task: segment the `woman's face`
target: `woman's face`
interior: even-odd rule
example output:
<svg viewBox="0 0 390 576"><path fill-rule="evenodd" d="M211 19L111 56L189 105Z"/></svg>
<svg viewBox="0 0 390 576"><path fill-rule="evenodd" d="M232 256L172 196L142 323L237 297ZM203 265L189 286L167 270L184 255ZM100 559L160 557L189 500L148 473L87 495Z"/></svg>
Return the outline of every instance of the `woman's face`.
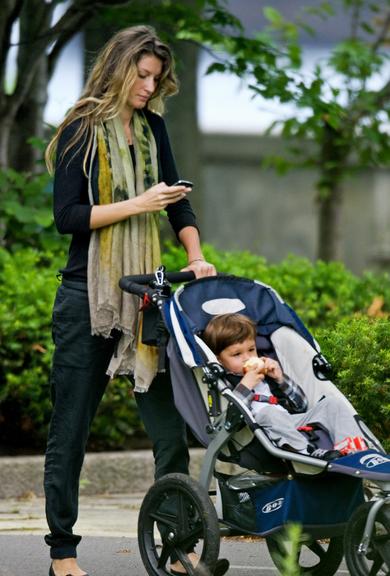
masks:
<svg viewBox="0 0 390 576"><path fill-rule="evenodd" d="M162 71L162 61L154 55L150 54L141 57L137 65L138 75L136 80L130 90L127 103L129 108L134 109L141 109L145 107L148 101L154 93L161 77Z"/></svg>
<svg viewBox="0 0 390 576"><path fill-rule="evenodd" d="M238 342L231 345L222 350L218 356L218 359L225 368L227 370L235 374L243 374L243 365L250 357L257 357L256 343L254 339L250 338L242 342Z"/></svg>

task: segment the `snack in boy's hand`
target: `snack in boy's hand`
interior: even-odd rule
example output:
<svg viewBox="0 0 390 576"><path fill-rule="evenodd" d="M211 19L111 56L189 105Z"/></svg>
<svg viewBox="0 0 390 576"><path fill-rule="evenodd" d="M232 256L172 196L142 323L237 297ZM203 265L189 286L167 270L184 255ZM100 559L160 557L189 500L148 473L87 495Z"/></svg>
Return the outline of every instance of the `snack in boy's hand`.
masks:
<svg viewBox="0 0 390 576"><path fill-rule="evenodd" d="M261 373L261 372L265 373L265 365L264 361L260 358L256 357L251 357L244 363L243 368L243 373L245 374L249 369L254 368L255 368L257 372Z"/></svg>

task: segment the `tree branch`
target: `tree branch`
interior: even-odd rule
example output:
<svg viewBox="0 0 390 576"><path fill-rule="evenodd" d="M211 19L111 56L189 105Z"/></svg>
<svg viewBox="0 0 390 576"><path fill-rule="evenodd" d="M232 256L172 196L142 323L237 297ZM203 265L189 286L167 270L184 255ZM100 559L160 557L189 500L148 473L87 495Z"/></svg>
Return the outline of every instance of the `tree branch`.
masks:
<svg viewBox="0 0 390 576"><path fill-rule="evenodd" d="M63 48L69 41L83 26L93 15L99 7L107 5L111 6L115 5L130 4L134 0L102 0L92 3L88 0L80 0L73 3L73 5L65 12L63 16L51 30L51 35L59 34L48 57L48 77L50 78L54 71L57 60Z"/></svg>
<svg viewBox="0 0 390 576"><path fill-rule="evenodd" d="M360 11L361 13L360 7L356 2L353 6L352 10L351 23L351 37L356 40L359 25L360 17Z"/></svg>
<svg viewBox="0 0 390 576"><path fill-rule="evenodd" d="M388 11L383 24L382 29L379 34L372 46L372 52L376 52L381 45L382 44L386 41L387 37L390 27L390 11Z"/></svg>
<svg viewBox="0 0 390 576"><path fill-rule="evenodd" d="M84 12L86 13L80 13L78 19L73 19L66 29L65 28L54 44L48 56L48 78L50 79L53 75L56 63L64 47L72 38L75 34L79 32L84 25L90 18L92 15L92 13Z"/></svg>
<svg viewBox="0 0 390 576"><path fill-rule="evenodd" d="M5 80L6 64L8 52L11 44L11 37L13 25L19 16L24 2L24 0L8 0L0 13L0 91L3 92L5 88L4 84Z"/></svg>
<svg viewBox="0 0 390 576"><path fill-rule="evenodd" d="M10 99L11 105L10 113L16 113L19 107L22 103L28 92L38 65L41 59L45 54L48 41L47 31L50 27L53 10L53 5L39 0L31 0L24 5L20 15L20 35L23 41L19 46L17 62L17 80L15 89ZM45 32L41 35L37 34L37 30Z"/></svg>
<svg viewBox="0 0 390 576"><path fill-rule="evenodd" d="M63 31L73 27L75 21L77 21L80 15L89 14L89 18L100 6L110 6L126 4L131 4L134 0L100 0L96 2L92 2L89 0L76 0L63 15L57 23L51 28L51 35L54 36L61 35Z"/></svg>

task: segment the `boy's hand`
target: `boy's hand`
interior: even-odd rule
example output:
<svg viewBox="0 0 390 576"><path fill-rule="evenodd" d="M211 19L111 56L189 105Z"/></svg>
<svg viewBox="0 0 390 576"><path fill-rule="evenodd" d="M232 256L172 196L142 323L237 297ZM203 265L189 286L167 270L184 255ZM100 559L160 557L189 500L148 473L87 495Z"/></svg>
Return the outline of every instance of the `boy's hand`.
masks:
<svg viewBox="0 0 390 576"><path fill-rule="evenodd" d="M250 364L248 363L245 367L245 373L241 381L243 385L252 390L260 381L264 379L265 375L264 363L256 363Z"/></svg>
<svg viewBox="0 0 390 576"><path fill-rule="evenodd" d="M262 357L263 362L264 360L265 366L265 373L277 382L278 384L282 384L284 380L283 373L283 372L280 365L276 360L266 357Z"/></svg>

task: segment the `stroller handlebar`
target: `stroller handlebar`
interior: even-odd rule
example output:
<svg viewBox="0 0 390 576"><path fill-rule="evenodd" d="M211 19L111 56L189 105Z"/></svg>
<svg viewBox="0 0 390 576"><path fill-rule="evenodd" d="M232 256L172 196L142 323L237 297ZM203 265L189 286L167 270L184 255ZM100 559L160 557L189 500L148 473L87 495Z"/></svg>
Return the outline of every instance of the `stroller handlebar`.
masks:
<svg viewBox="0 0 390 576"><path fill-rule="evenodd" d="M152 282L156 280L156 276L153 272L149 274L123 276L119 281L119 285L121 289L129 293L137 295L142 297L146 294L151 294L154 290L148 285ZM187 282L195 279L195 275L191 270L186 272L169 272L165 273L165 278L168 282L173 283Z"/></svg>

